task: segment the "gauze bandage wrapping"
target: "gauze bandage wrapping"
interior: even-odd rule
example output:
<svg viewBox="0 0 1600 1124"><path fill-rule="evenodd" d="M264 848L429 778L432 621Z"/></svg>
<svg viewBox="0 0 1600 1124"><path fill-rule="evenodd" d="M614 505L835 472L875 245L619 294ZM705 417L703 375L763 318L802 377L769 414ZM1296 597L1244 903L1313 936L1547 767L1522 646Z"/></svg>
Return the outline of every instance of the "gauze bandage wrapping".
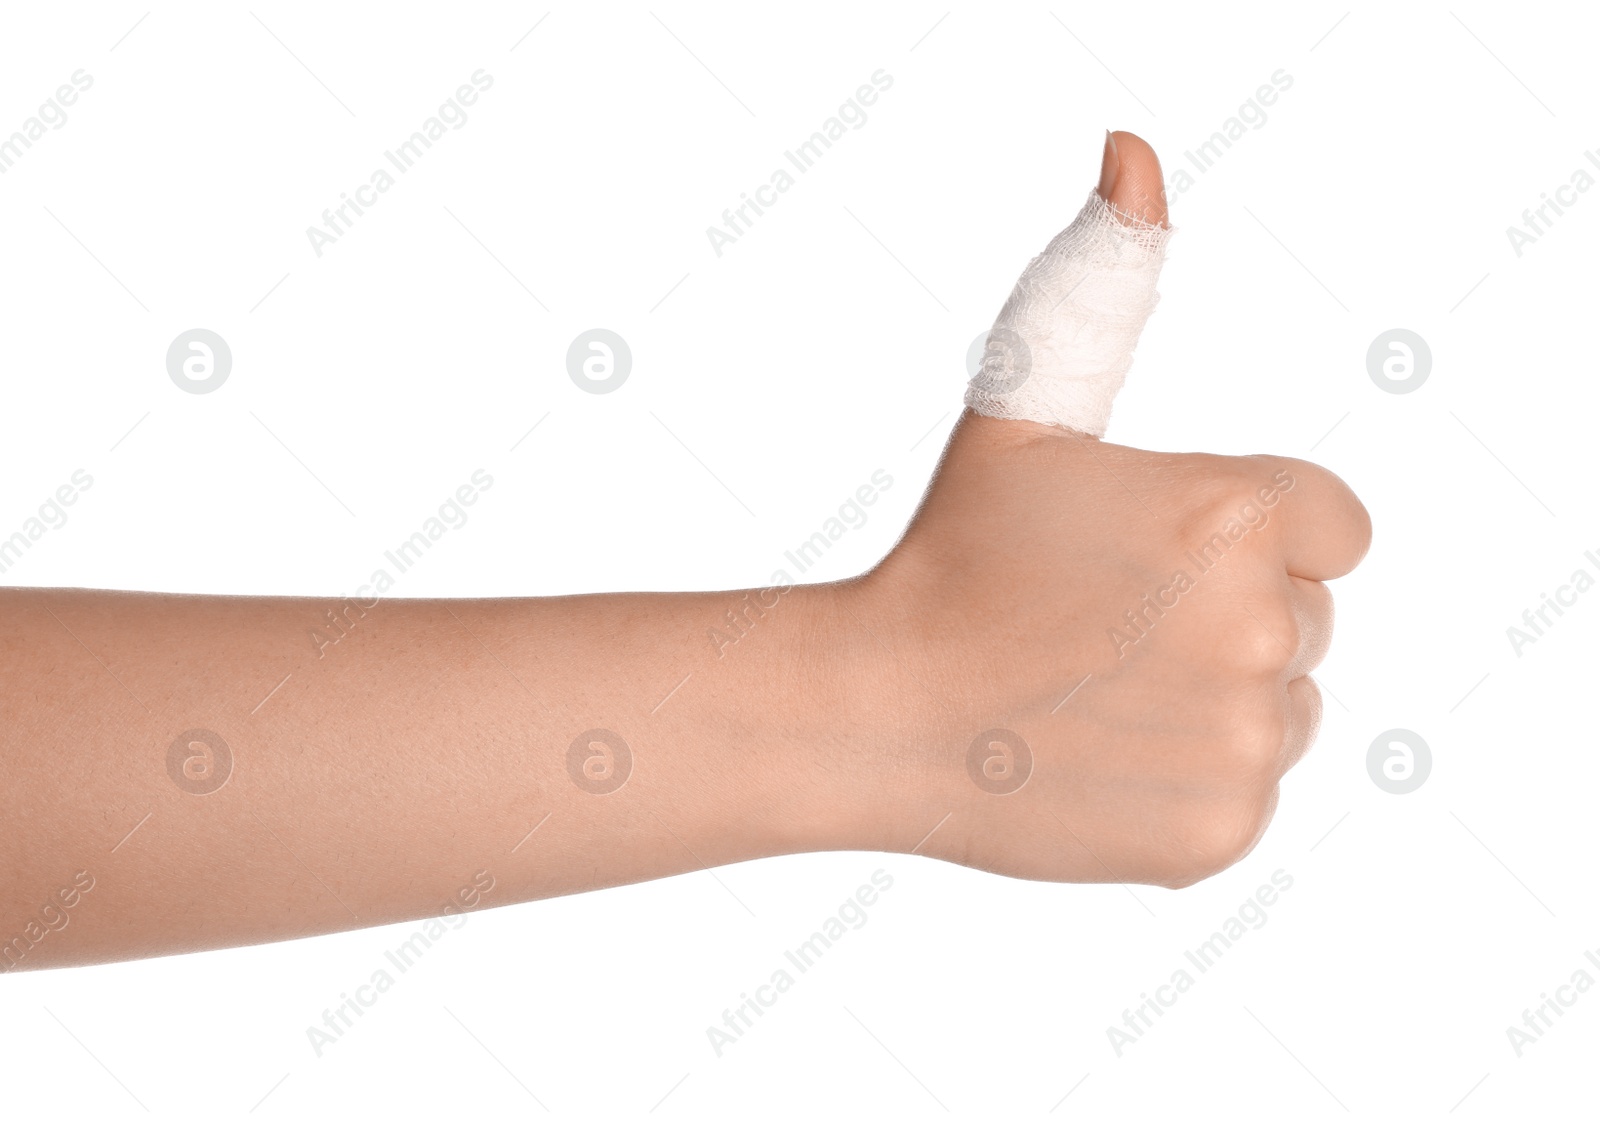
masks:
<svg viewBox="0 0 1600 1124"><path fill-rule="evenodd" d="M1158 300L1156 285L1171 230L1123 214L1094 191L1080 213L1025 269L989 334L981 366L969 383L964 403L978 413L997 418L1031 420L1101 436L1105 432L1114 398L1123 384L1141 332Z"/></svg>

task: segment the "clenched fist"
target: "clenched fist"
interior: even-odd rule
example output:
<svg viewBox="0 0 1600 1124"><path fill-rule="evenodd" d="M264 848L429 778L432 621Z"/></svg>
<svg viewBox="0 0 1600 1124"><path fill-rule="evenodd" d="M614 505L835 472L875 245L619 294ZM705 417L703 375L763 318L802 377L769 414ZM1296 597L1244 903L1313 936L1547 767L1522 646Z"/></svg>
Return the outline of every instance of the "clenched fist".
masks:
<svg viewBox="0 0 1600 1124"><path fill-rule="evenodd" d="M1310 675L1329 648L1333 611L1326 581L1351 571L1370 545L1368 513L1343 481L1316 465L1285 457L1156 453L1107 443L1069 426L969 412L961 418L923 507L898 548L851 593L863 602L852 611L883 644L870 691L910 718L904 750L908 770L926 782L920 810L930 834L917 852L1024 878L1189 885L1240 860L1260 838L1277 805L1279 779L1310 748L1319 724L1322 699ZM1166 225L1159 163L1144 141L1125 132L1108 144L1099 191L1124 222ZM888 724L873 724L874 742L896 738ZM1055 326L1056 336L1074 336L1077 325ZM1069 300L1058 315L1082 315Z"/></svg>

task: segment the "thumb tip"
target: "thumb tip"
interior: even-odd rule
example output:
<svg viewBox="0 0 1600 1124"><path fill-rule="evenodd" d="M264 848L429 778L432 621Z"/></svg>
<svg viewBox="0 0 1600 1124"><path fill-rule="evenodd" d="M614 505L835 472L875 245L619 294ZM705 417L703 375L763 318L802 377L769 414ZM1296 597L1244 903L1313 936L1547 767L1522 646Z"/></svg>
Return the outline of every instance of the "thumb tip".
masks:
<svg viewBox="0 0 1600 1124"><path fill-rule="evenodd" d="M1168 210L1160 161L1152 147L1143 138L1126 131L1107 132L1098 192L1120 215L1163 228L1168 225Z"/></svg>

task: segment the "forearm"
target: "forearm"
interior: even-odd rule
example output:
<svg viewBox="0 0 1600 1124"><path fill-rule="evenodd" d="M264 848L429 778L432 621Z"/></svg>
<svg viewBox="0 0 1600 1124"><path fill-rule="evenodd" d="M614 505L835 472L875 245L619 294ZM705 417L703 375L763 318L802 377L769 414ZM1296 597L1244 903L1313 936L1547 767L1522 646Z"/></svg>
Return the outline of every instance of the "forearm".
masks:
<svg viewBox="0 0 1600 1124"><path fill-rule="evenodd" d="M146 956L301 936L620 884L779 853L897 843L895 806L913 798L894 770L878 716L859 714L863 590L849 583L758 594L633 594L541 599L382 601L367 609L345 602L341 630L327 623L328 602L298 599L189 597L73 590L0 592L4 815L11 859L0 865L0 941L22 935L0 970ZM94 883L75 905L39 913L82 870ZM56 912L71 922L50 930Z"/></svg>

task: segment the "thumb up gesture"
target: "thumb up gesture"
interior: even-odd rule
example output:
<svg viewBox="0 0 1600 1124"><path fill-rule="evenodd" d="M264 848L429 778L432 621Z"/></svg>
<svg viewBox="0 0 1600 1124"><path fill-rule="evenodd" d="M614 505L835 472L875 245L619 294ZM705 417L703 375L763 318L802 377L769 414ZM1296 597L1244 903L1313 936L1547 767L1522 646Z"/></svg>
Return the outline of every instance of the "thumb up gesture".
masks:
<svg viewBox="0 0 1600 1124"><path fill-rule="evenodd" d="M1295 458L1152 452L1100 440L1144 322L1156 307L1155 282L1170 233L1159 162L1147 143L1130 133L1109 133L1099 183L1076 220L1030 263L1002 309L934 483L900 546L864 581L884 595L895 657L881 662L884 696L906 700L918 769L938 779L936 804L951 813L918 852L1025 878L1190 885L1241 860L1260 839L1278 803L1279 780L1313 744L1323 704L1311 674L1329 648L1333 613L1327 582L1350 571L1368 550L1371 523L1364 507L1336 475Z"/></svg>

